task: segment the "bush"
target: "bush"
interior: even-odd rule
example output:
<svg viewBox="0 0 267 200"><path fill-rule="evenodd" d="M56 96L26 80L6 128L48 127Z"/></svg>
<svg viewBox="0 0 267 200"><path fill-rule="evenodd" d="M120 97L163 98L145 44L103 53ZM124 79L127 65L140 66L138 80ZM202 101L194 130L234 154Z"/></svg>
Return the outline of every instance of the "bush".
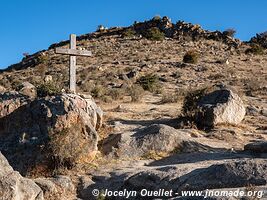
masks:
<svg viewBox="0 0 267 200"><path fill-rule="evenodd" d="M114 100L118 100L123 98L124 94L124 93L123 89L119 88L113 88L108 91L108 95Z"/></svg>
<svg viewBox="0 0 267 200"><path fill-rule="evenodd" d="M139 99L141 99L144 92L144 90L141 86L137 85L134 85L128 88L128 92L131 97L131 101L133 102L137 102L141 100Z"/></svg>
<svg viewBox="0 0 267 200"><path fill-rule="evenodd" d="M252 44L250 45L251 47L247 49L246 49L245 53L247 54L262 55L264 54L264 48L257 44Z"/></svg>
<svg viewBox="0 0 267 200"><path fill-rule="evenodd" d="M198 61L199 56L197 52L193 50L191 50L187 52L186 53L183 58L183 62L186 63L196 64Z"/></svg>
<svg viewBox="0 0 267 200"><path fill-rule="evenodd" d="M142 35L146 38L150 40L156 41L160 41L164 40L165 36L163 32L161 32L157 27L153 27L149 29L145 31L144 31Z"/></svg>
<svg viewBox="0 0 267 200"><path fill-rule="evenodd" d="M168 93L163 93L162 98L160 103L164 104L167 103L176 103L180 101L184 95L184 91L174 91L176 92Z"/></svg>
<svg viewBox="0 0 267 200"><path fill-rule="evenodd" d="M134 30L131 28L126 30L122 33L122 37L125 38L130 38L134 37L136 33L135 30Z"/></svg>
<svg viewBox="0 0 267 200"><path fill-rule="evenodd" d="M58 95L62 93L60 88L53 82L48 82L50 83L45 83L38 86L37 87L37 96L40 97L51 96Z"/></svg>
<svg viewBox="0 0 267 200"><path fill-rule="evenodd" d="M151 92L158 92L161 87L159 84L159 77L157 75L153 74L150 74L143 76L138 79L137 82L138 83L142 86L143 89Z"/></svg>
<svg viewBox="0 0 267 200"><path fill-rule="evenodd" d="M47 64L49 59L50 58L46 55L41 55L39 56L38 57L38 64Z"/></svg>
<svg viewBox="0 0 267 200"><path fill-rule="evenodd" d="M97 32L101 32L106 30L107 28L102 25L98 25L97 30Z"/></svg>
<svg viewBox="0 0 267 200"><path fill-rule="evenodd" d="M183 103L182 112L184 116L189 117L194 117L196 113L197 108L197 104L200 99L206 94L207 94L208 88L201 88L203 89L199 89L188 92L184 99Z"/></svg>
<svg viewBox="0 0 267 200"><path fill-rule="evenodd" d="M100 85L96 85L91 91L91 95L96 98L98 98L102 97L105 93L105 88L104 87Z"/></svg>
<svg viewBox="0 0 267 200"><path fill-rule="evenodd" d="M222 33L227 36L234 37L236 33L236 30L231 28L226 30Z"/></svg>
<svg viewBox="0 0 267 200"><path fill-rule="evenodd" d="M55 175L56 175L65 169L71 169L77 165L84 157L89 159L90 155L87 153L91 151L90 143L84 138L82 133L84 132L84 126L83 122L78 119L77 123L72 125L68 128L65 128L59 131L49 130L49 139L47 149L47 155L50 160L51 158L51 167L54 171Z"/></svg>
<svg viewBox="0 0 267 200"><path fill-rule="evenodd" d="M152 20L155 21L160 21L161 20L161 16L157 15L153 17Z"/></svg>

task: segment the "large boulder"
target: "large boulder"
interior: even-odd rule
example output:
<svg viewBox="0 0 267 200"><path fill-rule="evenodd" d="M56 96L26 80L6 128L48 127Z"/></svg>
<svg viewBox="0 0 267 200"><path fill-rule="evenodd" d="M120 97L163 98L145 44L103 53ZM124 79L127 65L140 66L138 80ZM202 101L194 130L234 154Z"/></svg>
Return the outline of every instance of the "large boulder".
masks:
<svg viewBox="0 0 267 200"><path fill-rule="evenodd" d="M216 90L202 97L198 103L198 110L196 116L196 120L200 125L207 126L213 126L219 124L227 123L232 124L239 124L243 119L245 117L246 111L244 104L240 97L230 89L223 89L219 90Z"/></svg>
<svg viewBox="0 0 267 200"><path fill-rule="evenodd" d="M56 96L47 97L24 103L25 96L13 95L12 98L4 98L0 99L0 107L4 110L7 102L14 102L12 107L6 111L2 112L0 119L0 149L10 162L12 166L23 174L40 173L49 173L58 167L71 168L77 163L81 161L89 161L94 158L97 151L98 134L96 130L101 125L102 117L102 111L96 105L92 99L88 100L74 94L64 94Z"/></svg>
<svg viewBox="0 0 267 200"><path fill-rule="evenodd" d="M3 200L43 200L43 193L40 187L33 181L29 179L22 177L18 172L13 170L13 169L9 164L5 157L0 153L0 199Z"/></svg>
<svg viewBox="0 0 267 200"><path fill-rule="evenodd" d="M266 172L267 168L267 164L266 160L262 159L250 159L248 160L244 160L232 162L229 162L221 164L215 164L207 168L202 169L198 169L189 173L182 177L180 177L181 184L179 187L179 191L186 190L204 190L208 188L210 189L221 188L226 188L245 187L249 185L261 186L262 185L267 186L267 176Z"/></svg>
<svg viewBox="0 0 267 200"><path fill-rule="evenodd" d="M181 191L204 191L207 189L215 189L238 188L247 187L251 185L256 186L266 186L267 182L267 176L266 174L267 164L266 160L262 159L248 159L250 160L232 161L220 164L215 164L208 167L200 168L194 170L188 173L183 174L179 172L179 167L169 166L165 166L159 169L155 170L151 169L152 170L142 171L137 173L126 179L120 189L121 190L126 188L132 190L141 191L142 189L146 189L150 191L158 191L159 189L163 189L167 191L173 190L173 193L181 194ZM140 200L140 197L135 198ZM156 199L151 197L150 199Z"/></svg>
<svg viewBox="0 0 267 200"><path fill-rule="evenodd" d="M152 124L150 126L136 130L132 132L126 132L114 134L110 134L102 143L102 152L105 154L117 157L150 157L154 155L167 154L173 152L190 152L205 151L209 151L213 148L199 143L192 138L187 130L176 129L170 126L162 124Z"/></svg>
<svg viewBox="0 0 267 200"><path fill-rule="evenodd" d="M17 93L19 92L11 91L13 92L8 92L1 94L0 95L0 119L5 116L9 115L11 113L15 110L24 105L28 104L30 101L30 100L27 96ZM1 125L0 123L0 127L1 129Z"/></svg>

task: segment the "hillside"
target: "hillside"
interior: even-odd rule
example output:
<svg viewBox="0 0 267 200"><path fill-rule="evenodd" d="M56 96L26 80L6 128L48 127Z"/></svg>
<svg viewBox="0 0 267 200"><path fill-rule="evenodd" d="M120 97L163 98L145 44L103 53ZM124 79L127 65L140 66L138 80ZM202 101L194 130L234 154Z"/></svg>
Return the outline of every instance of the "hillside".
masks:
<svg viewBox="0 0 267 200"><path fill-rule="evenodd" d="M40 123L39 132L49 132L50 128L43 128L45 123L52 124L54 128L67 126L71 133L83 131L90 136L94 147L87 147L82 136L75 134L79 141L75 143L79 150L84 148L80 144L97 152L90 156L90 161L73 167L68 165L63 171L50 171L41 166L30 168L24 163L18 166L16 159L20 162L21 158L29 158L7 149L7 145L0 145L12 167L25 176L36 178L38 185L42 185L38 177L43 176L64 175L70 178L75 188L70 195L84 199L94 199L90 191L95 188L104 189L118 189L125 188L138 190L142 188L158 189L162 187L180 192L182 189L195 190L230 188L245 188L251 185L267 189L261 181L267 179L263 172L266 167L266 143L258 153L256 147L244 147L251 142L267 142L267 63L266 34L257 35L249 41L243 42L233 37L231 30L222 32L203 30L201 26L181 21L173 24L168 17L160 18L156 17L148 21L135 23L129 27L100 28L96 32L77 36L77 48L92 51L93 57L77 57L77 92L81 97L65 94L68 90L68 75L69 57L55 54L54 47L69 48L69 41L64 41L51 45L48 49L24 57L21 62L10 66L0 72L0 90L2 105L0 112L0 127L14 117L23 121L25 112L25 126L31 130L37 128L30 123ZM217 90L230 93L222 93L223 99L216 97L214 105L233 106L226 114L231 115L231 119L223 121L225 116L219 117L219 123L207 127L201 123L206 120L206 115L201 116L200 121L194 121L197 116L194 110L194 100L199 105L203 97L208 96L210 102ZM24 96L6 98L4 91L9 92L15 90L20 93L26 82L33 84L37 89L38 97L34 100L29 100ZM86 112L93 118L80 123L81 108L85 102L79 98L89 99L93 111L87 108ZM24 134L24 124L12 124ZM94 122L89 126L93 131L89 131L83 126L90 120ZM60 198L68 200L69 187L66 190ZM65 113L60 110L60 102L64 102ZM232 183L223 181L232 179L232 173L236 176ZM60 116L59 124L55 123L55 116ZM16 110L18 102L24 108ZM197 96L199 91L207 93ZM14 145L9 137L10 146ZM208 107L211 103L203 103ZM97 106L103 110L103 120L102 113ZM239 122L232 124L230 120ZM40 117L40 122L34 116ZM59 100L54 96L60 95ZM245 177L249 173L252 177ZM248 149L256 152L247 152ZM71 140L69 134L67 140Z"/></svg>

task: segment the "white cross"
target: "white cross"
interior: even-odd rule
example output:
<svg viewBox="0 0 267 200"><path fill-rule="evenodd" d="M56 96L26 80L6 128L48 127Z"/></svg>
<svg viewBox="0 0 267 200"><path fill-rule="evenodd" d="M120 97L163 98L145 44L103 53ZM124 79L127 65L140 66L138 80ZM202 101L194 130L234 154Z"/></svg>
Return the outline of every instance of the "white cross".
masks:
<svg viewBox="0 0 267 200"><path fill-rule="evenodd" d="M69 86L70 92L76 93L76 56L92 56L92 55L91 51L83 50L77 50L76 47L76 36L75 34L71 34L70 37L70 47L69 49L57 48L55 49L55 53L59 54L70 55L69 74Z"/></svg>

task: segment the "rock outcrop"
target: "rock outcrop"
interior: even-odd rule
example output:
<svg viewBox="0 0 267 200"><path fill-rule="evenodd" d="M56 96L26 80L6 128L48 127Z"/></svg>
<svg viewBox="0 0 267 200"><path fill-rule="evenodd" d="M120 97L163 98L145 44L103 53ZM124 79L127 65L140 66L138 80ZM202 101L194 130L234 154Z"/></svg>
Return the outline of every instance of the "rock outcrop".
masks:
<svg viewBox="0 0 267 200"><path fill-rule="evenodd" d="M29 101L25 96L16 93L14 94L4 94L1 99L0 107L1 112L0 125L0 149L10 162L12 166L23 174L28 174L32 172L40 173L62 167L71 168L81 160L89 160L93 158L97 150L98 135L96 131L101 125L102 121L102 112L100 108L96 106L93 100L89 98L85 99L77 95L71 94L67 94L37 99L33 101Z"/></svg>
<svg viewBox="0 0 267 200"><path fill-rule="evenodd" d="M14 92L8 92L1 94L0 95L0 119L10 114L17 109L22 106L24 106L30 102L30 99L26 96L13 91ZM1 123L0 126L1 128Z"/></svg>
<svg viewBox="0 0 267 200"><path fill-rule="evenodd" d="M35 86L28 82L23 82L20 86L20 88L19 92L24 95L34 99L35 98L37 97L37 90Z"/></svg>
<svg viewBox="0 0 267 200"><path fill-rule="evenodd" d="M267 141L262 141L258 142L255 142L249 143L244 146L244 150L247 151L249 151L255 153L267 153Z"/></svg>
<svg viewBox="0 0 267 200"><path fill-rule="evenodd" d="M241 99L238 95L229 89L222 89L220 90L216 90L202 97L198 103L198 110L196 116L196 120L200 125L207 126L212 126L223 123L235 124L239 124L243 119L245 117L246 111L245 107L242 100Z"/></svg>
<svg viewBox="0 0 267 200"><path fill-rule="evenodd" d="M0 153L0 199L3 200L43 200L43 193L40 187L33 181L29 179L22 177L18 172L13 170L4 156Z"/></svg>
<svg viewBox="0 0 267 200"><path fill-rule="evenodd" d="M66 199L76 199L75 196L75 187L70 178L66 176L55 176L57 177L49 178L40 178L34 179L35 183L43 190L44 198L47 199L51 200Z"/></svg>
<svg viewBox="0 0 267 200"><path fill-rule="evenodd" d="M267 165L266 160L243 160L241 161L229 162L222 164L215 164L209 167L197 169L184 175L180 175L174 167L165 167L165 169L157 170L146 171L140 172L128 178L120 189L125 188L139 191L142 189L152 190L153 191L161 189L170 190L172 189L175 193L181 194L181 191L190 191L195 190L199 191L208 189L233 188L247 187L248 185L261 186L266 186L267 180L267 176L265 172Z"/></svg>
<svg viewBox="0 0 267 200"><path fill-rule="evenodd" d="M248 42L252 44L257 44L263 47L263 48L267 48L267 32L262 32L264 33L256 34L256 36L252 37L250 41Z"/></svg>
<svg viewBox="0 0 267 200"><path fill-rule="evenodd" d="M226 188L245 187L249 185L253 185L257 186L262 185L267 185L267 177L266 173L267 165L266 159L258 160L253 159L251 160L243 160L234 162L230 162L222 164L214 165L204 169L190 172L190 173L183 177L179 177L182 182L179 188L180 191L185 190L204 190L207 188L211 189L220 188Z"/></svg>
<svg viewBox="0 0 267 200"><path fill-rule="evenodd" d="M131 133L125 133L113 134L108 137L103 143L103 150L105 154L113 153L120 157L137 157L146 155L153 151L158 152L171 152L177 147L184 141L186 137L184 132L180 132L173 128L166 125L159 124L155 124L150 126Z"/></svg>
<svg viewBox="0 0 267 200"><path fill-rule="evenodd" d="M150 155L154 153L158 154L163 153L169 153L177 151L180 152L187 152L208 151L213 149L208 146L199 143L190 137L190 133L185 130L177 129L163 124L154 124L144 128L139 129L134 132L127 132L112 134L102 142L102 150L105 154L110 155L121 157L145 157Z"/></svg>

